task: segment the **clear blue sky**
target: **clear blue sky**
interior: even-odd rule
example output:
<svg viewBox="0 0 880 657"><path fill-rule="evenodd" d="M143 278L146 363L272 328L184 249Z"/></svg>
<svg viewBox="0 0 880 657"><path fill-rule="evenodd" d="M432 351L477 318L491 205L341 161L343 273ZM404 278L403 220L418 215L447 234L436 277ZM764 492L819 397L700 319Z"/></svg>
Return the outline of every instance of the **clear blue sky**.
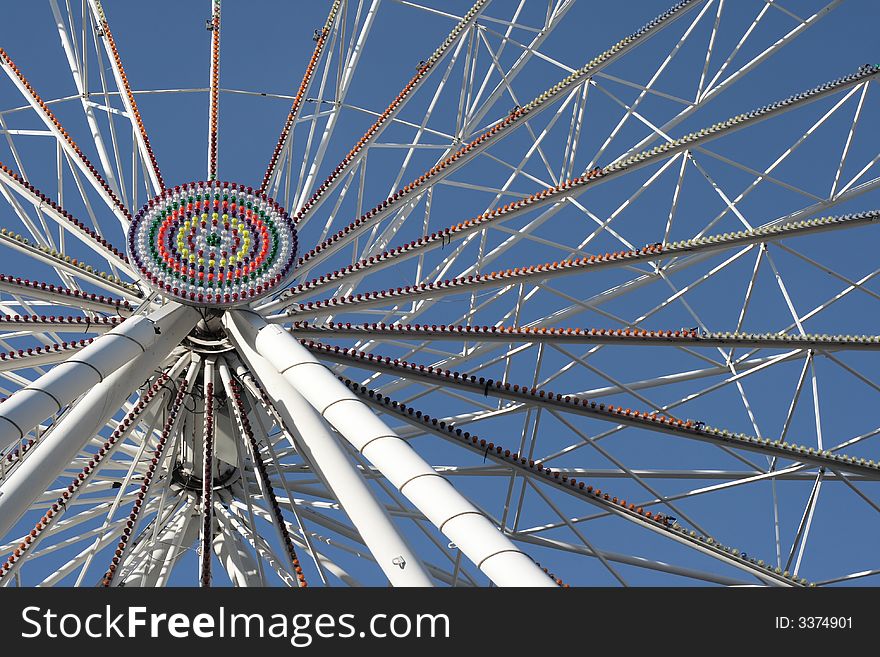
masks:
<svg viewBox="0 0 880 657"><path fill-rule="evenodd" d="M871 0L847 0L797 39L671 132L675 137L849 73L865 63L879 61L876 32L878 8ZM312 31L323 23L328 2L226 1L223 14L221 84L224 89L273 94L293 94L313 48ZM205 88L208 83L209 33L204 29L209 2L104 3L129 79L136 90ZM390 0L383 0L346 103L380 113L450 29L452 22ZM800 572L812 581L877 567L878 513L840 482L823 484ZM753 434L752 416L765 438L779 436L804 360L798 358L742 380L744 397L732 384L680 407L679 414ZM167 184L205 178L207 93L138 95L138 102ZM289 100L225 92L221 97L220 178L258 185L290 104ZM874 353L835 355L869 383L822 356L816 359L817 404L826 447L876 429L877 384L878 358ZM550 59L576 68L665 9L671 0L634 0L624 3L577 3L540 50ZM763 482L685 500L680 505L720 540L774 562L776 550L771 484ZM0 42L46 100L76 93L46 1L5 6ZM734 330L755 259L753 251L647 321L645 328L693 327L693 310L710 330ZM630 468L745 470L745 464L712 447L630 429L603 440L602 445ZM858 93L773 172L775 178L823 198L827 197L858 101ZM707 149L758 171L768 166L841 98L840 94L708 145ZM709 155L695 154L706 175L688 165L670 241L695 236L725 205L707 178L733 199L754 177ZM872 227L794 240L791 248L854 281L877 268ZM585 536L598 547L736 575L666 540L605 518L582 525ZM677 350L610 348L600 351L588 361L612 379L626 382L707 367L706 359ZM635 247L662 240L679 167L677 163L611 223ZM803 313L838 293L847 284L777 246L769 251L796 310ZM876 334L878 287L875 281L804 323L806 332ZM714 4L654 86L666 94L693 100L715 14ZM772 8L726 69L730 74L798 24L784 9L806 18L826 3L816 0L782 0L783 10ZM780 331L792 320L772 266L762 263L743 331ZM607 69L607 74L644 85L695 17L696 11ZM685 287L724 261L728 254L605 304L602 309L630 322L666 299L672 286ZM619 120L623 111L598 88L591 88L574 170L583 170ZM442 184L433 197L429 232L481 213L493 197L485 193ZM727 0L708 69L711 80L764 4L762 0ZM812 202L803 195L765 182L738 207L750 225L759 225ZM868 90L842 180L847 181L878 153L876 82ZM777 485L782 559L787 559L813 481L786 482ZM528 548L534 557L574 584L612 585L613 579L599 562ZM404 151L390 148L371 150L364 197L366 208L385 197L400 170ZM30 180L54 195L55 148L46 137L16 137ZM604 220L660 167L654 166L581 196L584 206ZM576 247L596 225L570 206L536 233L545 240ZM325 176L371 123L368 113L345 109L320 173ZM521 104L566 75L552 62L534 58L513 86ZM535 414L509 416L479 423L474 430L513 449L531 429ZM616 270L596 277L559 279L551 287L570 297L586 299L634 276L630 271ZM459 476L454 482L496 516L502 512L507 480ZM817 445L817 424L809 376L787 437L795 443ZM454 132L462 63L458 63L427 127L445 133ZM558 260L566 254L544 243L522 243L491 264L493 269ZM453 175L452 180L490 186L503 184L508 170L485 156ZM412 444L436 464L480 465L480 459L426 437ZM554 391L581 391L612 385L597 373L577 366L547 386ZM562 423L544 414L536 453L547 454L578 439ZM644 390L648 400L666 404L724 379L720 376ZM96 162L78 101L58 105L57 116ZM470 300L462 295L437 304L417 321L440 324L461 321ZM631 119L597 163L605 166L646 134L645 126ZM489 153L516 165L529 148L532 138L523 127ZM555 172L559 172L571 114L566 112L543 144ZM414 261L366 280L359 292L413 282ZM524 306L522 324L571 304L563 296L546 293ZM432 414L453 415L474 407L435 392L414 403ZM608 461L588 446L554 462L559 467L612 468ZM657 126L682 108L682 104L652 96L639 111ZM402 111L402 120L420 123L440 72ZM619 570L631 584L679 584L682 580L622 565ZM667 495L716 484L718 480L654 479L651 484ZM513 360L510 381L530 384L535 371L534 348ZM419 149L401 179L404 184L432 165L441 150ZM308 250L318 240L333 203L327 203L302 233L300 244ZM526 526L557 520L531 491L526 498ZM648 495L631 480L598 481L617 495L641 501ZM491 324L513 307L512 294L476 314L474 323ZM51 273L4 251L8 269L48 280ZM423 232L421 204L392 244L413 240ZM877 191L835 207L832 214L876 208ZM588 311L563 323L572 326L616 326L608 317ZM639 91L604 77L598 85L630 104ZM539 26L548 3L529 0L519 22ZM548 350L541 365L538 381L567 364L565 355ZM16 88L0 79L0 111L23 104ZM331 224L334 231L356 217L354 189ZM9 129L41 128L32 113L5 114ZM580 516L594 509L555 494L552 498L567 515ZM584 248L590 253L622 248L616 238L604 233ZM848 450L854 455L878 459L876 436ZM517 3L495 0L487 16L509 19ZM397 126L386 130L382 142L407 142L414 130ZM304 156L308 124L295 131L296 172ZM73 214L85 215L68 173L64 186ZM575 417L574 426L591 436L602 432L606 425ZM487 114L484 124L504 115L515 103L506 96ZM470 2L432 0L426 4L463 14ZM548 170L536 155L523 170L545 182ZM510 189L528 194L543 186L522 175ZM741 230L742 224L729 213L710 232ZM124 242L105 211L98 219L114 243ZM644 401L619 393L607 401L646 409ZM22 227L6 203L0 211L3 226ZM90 51L90 88L101 89L92 47ZM497 23L484 22L492 49L498 48ZM477 252L474 244L448 275L456 275ZM0 162L14 163L7 142L0 138ZM521 50L511 43L501 60L508 67ZM563 528L547 535L575 543L579 540ZM332 269L352 259L349 251L326 264ZM398 345L377 348L385 356L405 353ZM536 132L548 124L552 110L535 119ZM534 33L519 29L512 38L524 44ZM477 63L483 76L489 58L484 46ZM877 484L857 486L876 501ZM427 365L439 356L423 353L412 358ZM365 569L364 582L381 582L373 570ZM446 144L442 136L425 136L425 144ZM347 40L357 2L350 0ZM183 586L196 583L183 573L174 580ZM490 247L508 236L499 233L490 236ZM720 354L707 349L699 354L718 360ZM433 266L444 255L438 251L427 260ZM878 176L876 165L859 180ZM534 217L510 223L518 229ZM497 377L501 365L484 370ZM125 158L128 137L120 136Z"/></svg>

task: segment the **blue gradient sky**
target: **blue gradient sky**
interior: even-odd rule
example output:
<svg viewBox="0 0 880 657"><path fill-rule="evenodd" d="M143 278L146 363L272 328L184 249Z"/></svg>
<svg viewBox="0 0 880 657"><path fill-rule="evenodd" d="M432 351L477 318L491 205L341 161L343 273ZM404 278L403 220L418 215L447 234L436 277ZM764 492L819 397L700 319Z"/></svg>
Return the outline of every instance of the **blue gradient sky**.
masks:
<svg viewBox="0 0 880 657"><path fill-rule="evenodd" d="M138 102L167 184L175 184L205 177L209 35L204 26L210 3L158 1L150 3L106 2L106 12L134 89L202 89L188 93L138 95ZM673 138L846 74L877 60L877 5L870 0L847 0L800 37L672 131ZM227 90L292 95L312 51L311 33L325 21L327 2L226 1L223 7L221 86ZM384 0L346 101L358 108L380 113L450 29L452 21ZM875 566L879 533L876 512L842 483L823 484L800 572L815 581ZM680 407L680 414L751 434L754 419L765 438L779 436L804 362L802 357L743 379L743 394L732 384ZM221 95L220 178L258 185L291 101L231 92ZM868 352L836 355L870 384L825 357L815 360L820 424L826 447L876 429L877 392L878 357ZM767 481L685 500L680 505L722 541L775 562L774 490ZM76 94L47 2L7 3L0 42L46 100ZM668 0L634 0L624 3L578 3L541 49L550 58L576 68L668 7ZM642 324L647 328L693 327L693 310L710 330L734 330L755 260L753 251L704 283ZM746 464L710 446L629 429L602 441L609 453L633 469L746 469ZM758 171L768 166L843 96L839 94L713 143L706 148ZM858 100L858 93L774 171L774 177L821 197L827 196ZM738 576L664 539L607 517L585 524L584 535L598 547ZM846 278L856 280L876 269L873 227L796 239L790 246ZM628 382L707 366L704 358L673 350L606 348L589 362L614 379ZM621 213L612 225L636 247L662 239L678 169L677 163ZM846 283L777 246L769 251L800 314L838 293ZM688 167L670 240L691 238L725 207L720 196L694 166ZM871 281L867 293L853 294L805 322L806 332L876 333L878 284ZM694 96L715 11L712 7L655 86L662 92L689 99ZM724 261L729 253L603 305L605 311L632 321ZM743 331L780 331L792 321L773 268L763 263ZM694 12L605 71L644 85L682 35ZM598 88L591 88L575 170L583 170L618 121L623 110ZM484 212L492 196L443 184L433 198L428 232ZM759 0L727 0L709 69L711 79L765 3ZM809 203L803 196L765 182L738 207L750 225L759 225ZM843 178L847 181L878 153L877 88L874 82L868 91ZM610 585L615 582L599 562L529 547L534 557L574 584ZM782 559L786 560L813 482L803 481L777 485ZM15 138L31 182L55 194L55 150L47 137ZM371 150L364 197L367 208L386 196L400 171L404 151L390 148ZM598 217L607 218L660 167L654 166L582 196L583 203ZM792 17L773 7L727 68L734 71L796 25ZM345 109L321 169L322 179L373 121L367 112ZM596 225L569 207L537 233L544 239L575 247ZM507 479L457 476L453 482L496 516L502 515ZM536 417L516 415L483 422L472 429L513 449L529 435ZM557 65L534 58L513 85L519 101L528 100L566 75ZM560 279L551 287L570 297L585 299L632 277L632 271L614 270L600 277ZM753 176L711 157L696 155L706 174L732 199L751 183ZM453 132L462 75L459 61L428 125L436 131ZM816 446L818 430L809 380L787 435L794 442ZM536 242L520 244L493 263L493 270L563 258L557 249ZM433 464L479 465L482 460L425 436L412 443ZM451 178L491 186L503 184L509 171L490 158L479 158ZM596 372L576 367L548 386L555 391L581 391L612 385ZM566 426L544 414L538 453L548 454L577 440ZM452 297L436 305L417 321L455 324L468 308L468 297ZM717 377L644 391L649 400L666 404L724 379ZM646 127L633 119L620 132L597 164L606 165L646 134ZM78 102L57 104L57 115L82 146L89 140ZM563 296L545 293L524 306L521 324L569 305ZM516 164L529 148L530 135L523 128L489 152ZM558 467L613 468L597 451L585 447L555 462ZM633 585L682 584L684 580L621 564L620 573ZM414 269L404 266L369 278L362 291L412 283ZM651 96L639 111L656 126L674 115L682 105ZM452 398L431 394L413 403L434 415L473 410ZM558 173L570 118L566 112L544 143ZM510 380L531 384L536 362L534 348L511 363ZM432 165L441 150L419 149L402 176L402 185ZM434 79L405 108L400 118L418 123L426 113ZM524 506L529 524L559 520L530 491ZM628 500L645 500L647 493L629 479L598 482ZM327 203L300 236L305 249L318 242L332 203ZM718 483L710 480L650 480L665 495ZM474 323L491 324L512 307L510 295L474 315ZM423 234L423 204L392 243L404 243ZM835 207L832 214L877 208L877 191ZM3 115L11 129L39 129L39 120L28 111ZM3 253L13 271L44 278L50 274L13 254ZM16 88L0 79L0 111L24 104ZM546 352L537 380L563 367L569 359L563 353ZM550 495L564 513L576 517L594 510L566 497ZM630 104L639 91L603 78L600 86ZM788 0L784 8L806 17L825 4L815 0ZM333 231L356 217L354 192L340 205ZM371 584L382 583L377 570L333 553ZM548 3L528 2L519 21L539 25ZM603 233L585 248L590 253L622 248L615 237ZM609 317L586 312L565 326L609 326ZM193 586L194 553L186 557L173 583ZM494 0L486 14L508 19L516 6L513 0ZM65 183L70 211L81 217L85 213L68 172ZM384 132L383 143L406 142L414 130L397 125ZM878 459L876 436L853 447L849 454ZM295 131L297 175L308 138L308 124ZM488 112L484 125L504 115L515 103L506 96ZM535 156L523 170L543 182L549 178L545 165ZM729 212L711 232L739 231L743 225ZM122 245L121 234L106 211L98 218L112 240ZM608 426L575 417L574 426L591 436ZM510 189L528 194L544 186L521 176ZM607 401L645 409L644 401L619 393ZM450 0L430 4L462 14L471 3ZM0 209L3 225L22 228L6 203ZM4 138L0 139L0 162L15 161ZM325 264L330 270L352 260L348 251ZM506 67L522 51L511 45L501 58ZM90 87L99 91L101 80L91 59ZM861 483L859 489L876 501L877 484ZM457 275L476 250L473 245L449 276ZM565 528L546 535L578 543ZM395 357L405 352L393 344L378 351ZM536 118L536 130L548 124L553 110ZM517 29L512 38L525 43L533 33ZM437 356L422 353L412 359L429 365ZM406 532L419 547L428 544L407 526ZM63 564L76 550L60 550L56 561ZM123 154L129 139L117 122ZM423 142L443 145L443 138L428 135ZM483 48L478 68L483 73L488 57ZM501 364L480 371L499 376ZM508 224L518 230L534 216ZM876 165L861 180L877 176ZM764 457L746 456L766 467ZM498 36L486 33L494 49Z"/></svg>

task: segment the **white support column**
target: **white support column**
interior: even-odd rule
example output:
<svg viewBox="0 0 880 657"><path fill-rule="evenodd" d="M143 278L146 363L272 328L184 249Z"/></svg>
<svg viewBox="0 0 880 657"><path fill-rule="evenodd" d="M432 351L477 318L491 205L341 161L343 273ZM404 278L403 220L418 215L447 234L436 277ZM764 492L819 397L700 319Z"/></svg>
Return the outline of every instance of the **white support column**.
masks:
<svg viewBox="0 0 880 657"><path fill-rule="evenodd" d="M253 349L251 341L235 329L234 325L227 323L227 327L238 348L238 352L266 391L285 425L297 442L296 447L318 470L321 477L332 491L393 586L426 587L433 586L433 582L416 555L400 535L385 510L374 497L366 481L357 471L318 413L276 369L272 364ZM236 372L241 376L247 376L242 367Z"/></svg>
<svg viewBox="0 0 880 657"><path fill-rule="evenodd" d="M27 386L17 391L0 406L0 449L4 449L15 441L20 440L42 421L60 411L66 405L90 389L105 381L116 372L159 344L168 342L164 338L169 330L176 336L179 332L181 340L200 317L194 309L169 303L150 315L131 317ZM128 393L143 382L145 376L128 389ZM160 358L168 354L175 344L162 351Z"/></svg>
<svg viewBox="0 0 880 657"><path fill-rule="evenodd" d="M491 521L465 498L347 388L294 338L280 327L268 324L253 312L232 310L225 315L225 325L239 345L245 344L264 356L303 397L362 454L482 571L498 586L521 586L550 587L556 585L537 565L494 526Z"/></svg>
<svg viewBox="0 0 880 657"><path fill-rule="evenodd" d="M60 365L45 375L49 376L65 366L65 375L51 380L59 385L46 388L46 394L31 386L20 392L32 391L28 397L29 403L39 404L45 396L51 405L48 415L55 411L55 401L48 393L56 393L63 383L62 392L69 395L68 400L88 389L84 397L36 446L33 451L0 487L0 536L5 535L38 497L49 488L59 472L67 466L124 402L150 375L155 368L185 337L201 316L194 308L168 304L143 323L152 335L152 340L143 344L132 339L118 337L114 343L108 343L107 353L97 351L90 359L84 359L80 351L75 374L70 366ZM0 409L13 401L15 394ZM124 343L129 343L133 348L132 352ZM124 352L124 361L118 356ZM80 376L84 381L74 381Z"/></svg>

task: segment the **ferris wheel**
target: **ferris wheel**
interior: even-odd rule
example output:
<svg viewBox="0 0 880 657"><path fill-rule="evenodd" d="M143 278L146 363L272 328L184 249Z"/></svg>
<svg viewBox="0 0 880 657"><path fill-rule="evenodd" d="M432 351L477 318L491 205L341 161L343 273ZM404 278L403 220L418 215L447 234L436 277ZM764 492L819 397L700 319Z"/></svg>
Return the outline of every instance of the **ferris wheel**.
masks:
<svg viewBox="0 0 880 657"><path fill-rule="evenodd" d="M278 3L284 19L218 0L169 9L160 35L123 39L148 29L129 7L92 0L48 0L44 26L7 21L0 31L0 192L3 196L0 285L0 586L318 585L479 586L656 585L806 586L874 582L880 509L877 405L878 357L875 225L880 219L877 74L857 29L872 22L868 3L683 0L665 9L653 2L596 4L567 1L330 0L320 3ZM296 45L264 43L248 24L285 33ZM153 70L160 53L201 83ZM273 52L259 67L235 63L261 47ZM236 78L246 67L256 84L277 75L272 87L255 88Z"/></svg>

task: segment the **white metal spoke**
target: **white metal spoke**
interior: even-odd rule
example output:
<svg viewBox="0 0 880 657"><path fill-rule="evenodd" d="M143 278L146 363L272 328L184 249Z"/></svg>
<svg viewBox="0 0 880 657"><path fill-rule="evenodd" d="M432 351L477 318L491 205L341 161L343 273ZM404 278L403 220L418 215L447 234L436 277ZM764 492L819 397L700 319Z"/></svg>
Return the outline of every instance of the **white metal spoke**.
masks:
<svg viewBox="0 0 880 657"><path fill-rule="evenodd" d="M130 217L128 211L119 199L111 187L100 175L70 136L64 129L51 110L33 88L4 50L0 49L0 65L50 131L67 154L87 179L98 194L114 214L123 228L127 228Z"/></svg>
<svg viewBox="0 0 880 657"><path fill-rule="evenodd" d="M208 180L216 180L218 164L219 110L220 65L221 13L221 0L210 0L211 12L210 24L209 28L211 33L210 56L210 81L207 158L207 174ZM210 514L213 504L206 508L205 514ZM210 555L210 550L204 549L205 554ZM203 553L203 559L208 558Z"/></svg>
<svg viewBox="0 0 880 657"><path fill-rule="evenodd" d="M141 159L148 173L153 192L158 194L165 189L164 182L134 96L123 67L121 57L119 53L100 0L88 0L89 9L101 29L104 45L117 87L121 92L120 96L133 129L133 133Z"/></svg>

